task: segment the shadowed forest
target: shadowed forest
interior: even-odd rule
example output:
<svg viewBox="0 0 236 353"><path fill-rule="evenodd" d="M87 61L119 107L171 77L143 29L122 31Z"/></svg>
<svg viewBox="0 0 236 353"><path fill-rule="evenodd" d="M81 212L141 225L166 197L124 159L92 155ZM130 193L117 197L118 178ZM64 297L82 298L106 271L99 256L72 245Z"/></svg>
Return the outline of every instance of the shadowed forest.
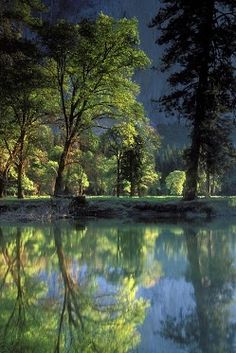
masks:
<svg viewBox="0 0 236 353"><path fill-rule="evenodd" d="M158 67L152 70L158 82L158 69L167 73L169 90L157 102L156 120L151 122L139 100L140 88L134 79L137 72L151 68L152 63L140 47L137 19L115 19L102 13L95 19L84 18L77 23L53 19L50 15L50 5L37 0L1 0L0 21L0 197L13 196L20 198L25 196L105 195L130 196L183 195L185 200L193 200L199 195L235 195L236 189L234 112L236 99L235 90L236 6L234 0L224 1L207 0L194 5L184 1L162 1L159 11L150 15L150 27L156 28L156 45L162 47L163 53ZM158 111L164 111L168 117L173 117L173 123L163 124L158 121Z"/></svg>

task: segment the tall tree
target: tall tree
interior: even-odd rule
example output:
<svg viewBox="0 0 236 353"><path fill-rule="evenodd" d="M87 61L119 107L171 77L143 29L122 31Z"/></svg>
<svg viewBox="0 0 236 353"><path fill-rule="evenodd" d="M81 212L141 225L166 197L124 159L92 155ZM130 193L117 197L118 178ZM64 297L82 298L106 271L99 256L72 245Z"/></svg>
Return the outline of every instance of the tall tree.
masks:
<svg viewBox="0 0 236 353"><path fill-rule="evenodd" d="M131 122L125 121L110 128L102 137L101 142L102 146L103 144L103 149L105 153L108 157L114 156L116 160L116 195L118 198L121 194L123 181L122 174L122 161L125 153L130 149L131 149L135 142L135 137L137 136L137 132L133 123Z"/></svg>
<svg viewBox="0 0 236 353"><path fill-rule="evenodd" d="M193 3L186 0L161 0L162 6L150 26L157 27L160 33L157 42L161 45L166 45L162 59L164 72L172 69L168 79L171 90L169 94L161 98L161 103L167 111L178 112L190 121L192 127L191 136L191 147L186 151L187 169L185 193L185 199L190 200L197 197L197 187L200 163L207 155L208 161L212 150L208 147L215 143L215 137L224 125L224 121L220 119L228 113L232 113L235 103L235 69L233 60L236 44L236 4L234 0L201 0ZM221 136L222 140L228 140L229 134L225 129ZM217 148L220 148L221 141L217 141Z"/></svg>
<svg viewBox="0 0 236 353"><path fill-rule="evenodd" d="M4 142L8 155L6 154L0 169L0 197L4 196L3 195L8 173L12 164L16 163L16 156L18 160L17 166L18 170L18 196L22 197L22 173L24 142L26 134L25 130L29 127L29 117L32 121L32 108L38 110L41 103L37 103L37 109L35 103L37 99L34 91L34 96L32 96L32 89L36 87L36 81L39 81L39 72L36 74L36 62L38 57L35 43L31 39L26 37L27 30L33 31L39 19L33 16L33 12L42 11L43 9L42 3L38 0L29 1L25 0L20 1L14 0L1 1L0 14L0 74L1 78L0 87L0 112L1 116L0 127L1 136Z"/></svg>
<svg viewBox="0 0 236 353"><path fill-rule="evenodd" d="M18 198L23 198L23 193L22 182L24 166L28 153L28 147L32 140L35 129L41 123L46 111L49 112L49 104L52 100L52 94L49 99L48 81L40 64L39 54L31 44L27 40L24 44L27 49L27 56L24 49L25 55L14 62L9 69L5 68L4 79L0 84L0 88L5 94L5 103L11 116L10 123L6 121L6 129L10 130L10 136L12 137L14 129L13 143L11 145L4 135L4 140L11 160L15 165L17 172L18 191L17 194ZM5 128L2 133L5 134Z"/></svg>
<svg viewBox="0 0 236 353"><path fill-rule="evenodd" d="M96 21L82 21L79 25L63 22L58 23L54 26L45 26L42 35L43 42L51 61L50 67L58 89L61 105L62 127L64 138L64 148L60 158L55 188L55 195L61 194L63 190L63 174L66 164L68 154L75 139L85 130L95 125L98 120L106 117L125 116L135 113L137 106L135 97L138 92L138 86L131 80L135 69L140 69L146 66L149 62L145 54L138 47L139 41L137 27L137 21L124 19L117 21L105 15L100 15Z"/></svg>
<svg viewBox="0 0 236 353"><path fill-rule="evenodd" d="M155 171L155 155L156 151L159 146L159 138L155 130L145 122L143 123L136 123L135 125L136 133L134 137L133 142L124 152L122 157L121 170L122 177L127 180L130 184L130 197L135 196L136 193L139 196L152 184L158 180L158 175Z"/></svg>

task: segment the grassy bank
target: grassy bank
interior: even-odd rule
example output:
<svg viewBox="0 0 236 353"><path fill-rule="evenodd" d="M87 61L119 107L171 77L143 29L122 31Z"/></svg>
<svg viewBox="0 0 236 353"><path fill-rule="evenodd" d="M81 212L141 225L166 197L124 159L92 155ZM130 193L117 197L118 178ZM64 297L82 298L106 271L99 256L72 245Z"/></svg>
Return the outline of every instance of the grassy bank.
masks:
<svg viewBox="0 0 236 353"><path fill-rule="evenodd" d="M198 198L198 200L189 202L184 202L181 197L164 196L133 198L125 197L115 198L117 197L100 196L98 197L86 197L86 204L81 203L76 199L68 198L32 197L21 200L14 198L6 198L0 200L0 219L9 220L16 219L25 221L29 220L47 220L70 217L125 218L138 218L150 220L167 219L167 220L178 219L193 220L200 217L208 218L220 216L236 216L236 196L226 197Z"/></svg>

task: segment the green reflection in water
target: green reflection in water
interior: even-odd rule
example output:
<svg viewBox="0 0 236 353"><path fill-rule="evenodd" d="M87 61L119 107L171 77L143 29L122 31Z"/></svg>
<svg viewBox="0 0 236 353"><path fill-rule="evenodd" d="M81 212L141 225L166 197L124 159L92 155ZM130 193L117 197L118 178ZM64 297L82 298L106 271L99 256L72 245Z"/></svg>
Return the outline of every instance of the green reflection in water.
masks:
<svg viewBox="0 0 236 353"><path fill-rule="evenodd" d="M0 228L0 246L1 250L0 265L0 292L1 297L0 306L0 352L7 352L89 352L112 352L123 353L136 346L139 339L137 327L143 320L147 304L141 299L136 299L136 286L133 277L124 275L119 280L119 284L105 291L98 287L94 273L87 271L86 276L79 276L80 266L78 260L85 261L92 255L91 251L96 251L97 246L96 242L102 240L97 238L87 244L88 254L83 245L87 230L66 225L53 225L45 228L29 227L22 227ZM49 283L41 278L40 274L45 273L45 269L49 275L57 274L57 291L53 296L49 295L48 290ZM105 255L113 252L112 241L101 234L104 242L111 242L105 250ZM103 258L102 249L99 249L99 257ZM73 264L76 260L76 271L73 271Z"/></svg>
<svg viewBox="0 0 236 353"><path fill-rule="evenodd" d="M196 353L235 353L235 340L236 318L233 313L236 274L234 257L236 253L236 225L228 223L224 224L216 223L194 226L190 224L125 224L114 220L110 221L60 222L56 224L0 226L0 353L41 353L78 352L124 353L132 350L138 345L141 331L142 340L136 352L151 353L189 352ZM150 321L151 314L154 306L167 305L169 298L159 298L155 291L161 286L165 287L165 280L177 282L176 291L178 291L178 283L189 283L192 291L189 295L194 304L181 303L178 316L169 310L167 315L155 317L159 328L158 334L152 335ZM153 293L151 306L147 309L148 301L141 299L140 294L146 297L142 290ZM188 305L190 309L183 316L183 308ZM147 342L153 342L151 349ZM168 342L172 342L171 351Z"/></svg>
<svg viewBox="0 0 236 353"><path fill-rule="evenodd" d="M187 254L188 266L185 274L186 280L192 283L195 305L187 315L183 316L180 310L179 316L169 315L162 323L161 335L167 339L171 340L184 350L184 352L199 353L233 353L236 351L235 340L236 325L235 308L235 301L234 299L236 284L235 249L236 231L236 227L226 223L217 227L214 225L199 227L183 226Z"/></svg>

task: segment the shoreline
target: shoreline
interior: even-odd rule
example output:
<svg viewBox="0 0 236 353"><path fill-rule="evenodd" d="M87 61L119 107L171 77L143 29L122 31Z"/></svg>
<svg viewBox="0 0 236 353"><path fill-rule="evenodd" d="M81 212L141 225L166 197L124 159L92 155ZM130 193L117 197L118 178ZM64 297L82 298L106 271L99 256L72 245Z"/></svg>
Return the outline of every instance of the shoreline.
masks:
<svg viewBox="0 0 236 353"><path fill-rule="evenodd" d="M152 199L117 199L101 198L95 199L91 198L85 199L78 196L73 198L55 198L15 200L0 200L0 221L5 221L10 222L16 220L24 222L37 221L51 221L59 219L94 218L112 219L112 218L153 221L163 220L170 221L174 220L185 221L192 221L201 219L208 220L218 217L230 217L236 216L236 197L227 197L207 199L200 199L193 201L183 201L180 199L174 200L172 199L163 201Z"/></svg>

